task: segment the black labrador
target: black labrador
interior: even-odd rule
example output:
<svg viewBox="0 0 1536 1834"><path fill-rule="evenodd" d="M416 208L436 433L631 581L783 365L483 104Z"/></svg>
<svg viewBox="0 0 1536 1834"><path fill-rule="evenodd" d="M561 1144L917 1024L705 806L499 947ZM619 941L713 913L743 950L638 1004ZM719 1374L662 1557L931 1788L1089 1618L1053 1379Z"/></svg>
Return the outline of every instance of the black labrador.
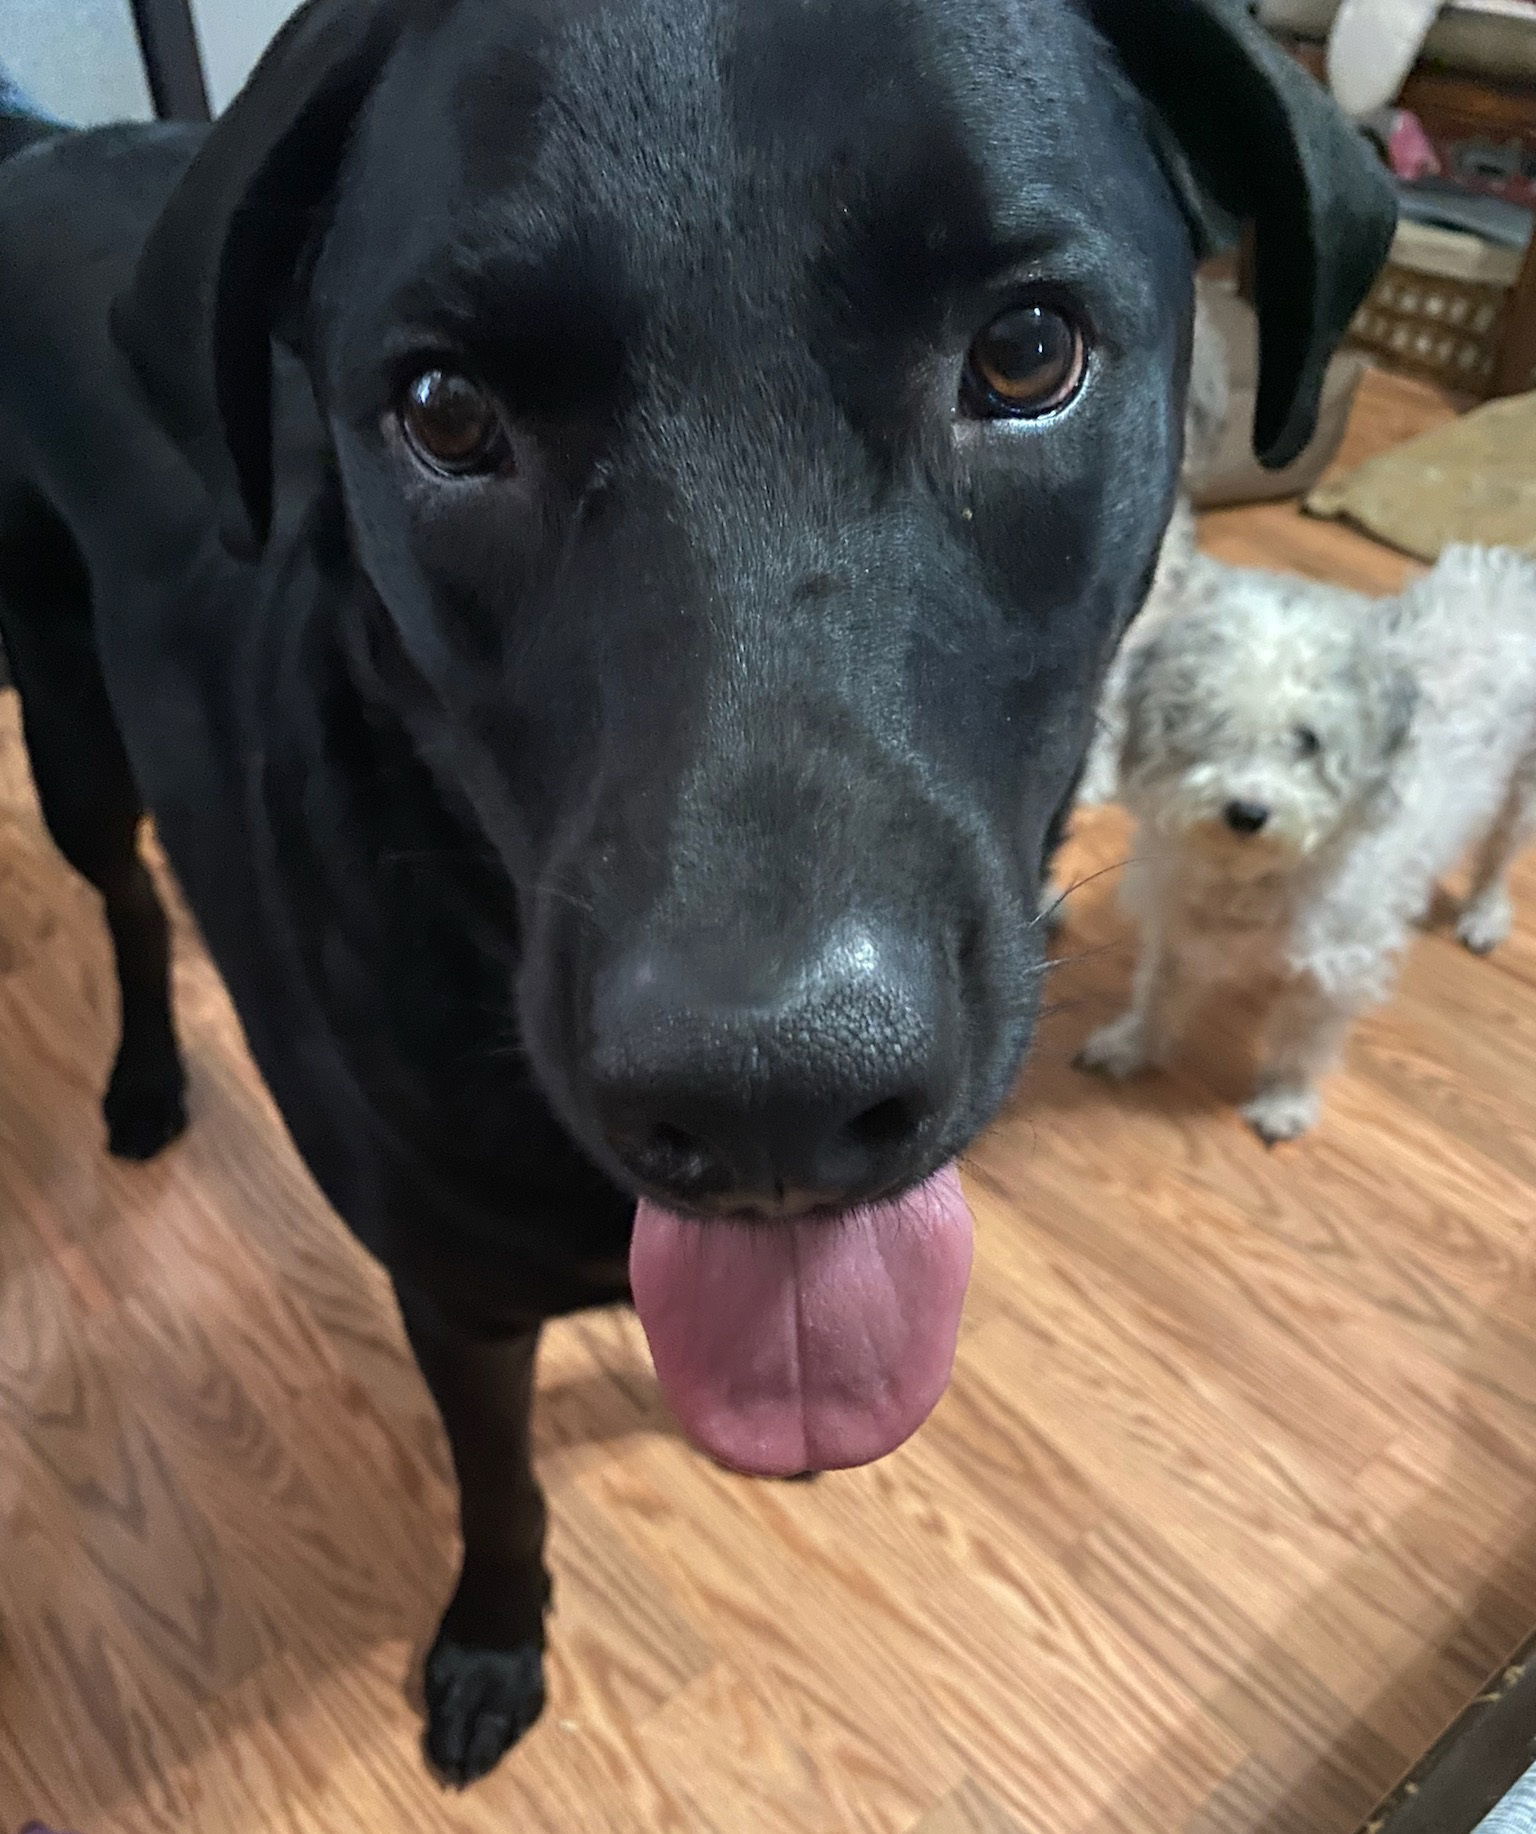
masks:
<svg viewBox="0 0 1536 1834"><path fill-rule="evenodd" d="M635 1295L666 1393L691 1437L734 1468L779 1476L874 1459L916 1428L947 1379L971 1245L953 1162L998 1108L1027 1048L1042 963L1041 865L1073 786L1104 665L1146 584L1175 487L1196 249L1209 224L1254 224L1263 337L1257 449L1281 464L1308 438L1324 364L1385 252L1393 205L1370 153L1234 0L316 0L295 18L219 125L66 132L10 109L0 183L0 595L35 777L53 838L103 897L122 985L122 1043L104 1102L113 1151L147 1158L183 1127L183 1078L167 1000L167 925L136 843L150 810L292 1134L327 1198L394 1277L409 1336L444 1417L462 1489L463 1573L428 1664L429 1754L453 1782L484 1774L539 1714L548 1586L528 1427L540 1322Z"/></svg>

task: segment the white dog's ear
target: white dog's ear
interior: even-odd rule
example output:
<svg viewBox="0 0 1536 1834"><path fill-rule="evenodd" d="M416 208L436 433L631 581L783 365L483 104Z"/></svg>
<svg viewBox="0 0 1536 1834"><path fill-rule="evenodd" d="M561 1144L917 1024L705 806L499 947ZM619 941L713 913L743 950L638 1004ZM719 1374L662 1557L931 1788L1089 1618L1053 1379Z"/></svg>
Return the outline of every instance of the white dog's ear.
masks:
<svg viewBox="0 0 1536 1834"><path fill-rule="evenodd" d="M1159 697L1154 690L1154 679L1162 661L1163 640L1154 638L1138 647L1129 658L1124 681L1123 696L1124 725L1118 765L1121 781L1131 777L1147 759L1164 729L1164 723L1159 712Z"/></svg>
<svg viewBox="0 0 1536 1834"><path fill-rule="evenodd" d="M1420 694L1413 674L1402 664L1382 658L1369 641L1346 669L1345 688L1349 702L1359 709L1357 731L1361 765L1368 774L1391 761L1408 738Z"/></svg>
<svg viewBox="0 0 1536 1834"><path fill-rule="evenodd" d="M1416 679L1406 666L1394 663L1377 678L1380 703L1381 733L1384 755L1391 757L1400 750L1408 738L1419 699L1419 691Z"/></svg>

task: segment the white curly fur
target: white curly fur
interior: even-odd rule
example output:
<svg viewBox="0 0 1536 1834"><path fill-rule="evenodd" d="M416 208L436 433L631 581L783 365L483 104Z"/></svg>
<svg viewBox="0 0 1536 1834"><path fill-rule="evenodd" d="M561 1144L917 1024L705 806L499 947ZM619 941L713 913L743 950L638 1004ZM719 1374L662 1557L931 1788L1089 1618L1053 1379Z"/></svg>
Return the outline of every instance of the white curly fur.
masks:
<svg viewBox="0 0 1536 1834"><path fill-rule="evenodd" d="M1123 640L1101 692L1097 724L1078 791L1079 804L1092 805L1114 800L1116 767L1122 736L1125 675L1136 651L1190 596L1199 597L1207 565L1197 546L1195 514L1187 494L1181 490L1165 535L1148 597ZM1188 398L1186 402L1183 479L1196 478L1216 454L1230 409L1230 388L1224 345L1206 303L1207 283L1202 280L1196 296Z"/></svg>
<svg viewBox="0 0 1536 1834"><path fill-rule="evenodd" d="M1536 563L1511 551L1450 547L1430 574L1398 597L1377 602L1312 582L1200 561L1201 587L1137 647L1125 671L1120 790L1140 829L1124 892L1143 934L1132 1009L1088 1041L1083 1064L1121 1077L1164 1060L1196 1001L1216 983L1251 982L1274 990L1257 1094L1244 1112L1267 1141L1296 1137L1317 1118L1319 1085L1359 1011L1389 996L1402 952L1440 877L1477 845L1472 891L1457 928L1464 943L1481 953L1499 944L1511 925L1507 870L1536 829ZM1232 819L1251 821L1262 811L1258 831L1238 833Z"/></svg>

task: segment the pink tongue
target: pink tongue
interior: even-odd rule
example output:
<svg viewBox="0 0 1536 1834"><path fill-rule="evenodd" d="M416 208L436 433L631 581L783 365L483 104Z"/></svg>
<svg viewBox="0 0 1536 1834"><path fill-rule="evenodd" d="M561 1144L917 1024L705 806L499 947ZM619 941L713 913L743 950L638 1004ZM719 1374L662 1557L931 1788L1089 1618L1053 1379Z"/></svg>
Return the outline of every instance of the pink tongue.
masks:
<svg viewBox="0 0 1536 1834"><path fill-rule="evenodd" d="M779 1476L865 1464L894 1450L922 1425L949 1381L971 1261L973 1220L952 1166L900 1199L798 1223L694 1222L641 1202L630 1256L633 1293L665 1396L689 1437L718 1462L747 1473Z"/></svg>

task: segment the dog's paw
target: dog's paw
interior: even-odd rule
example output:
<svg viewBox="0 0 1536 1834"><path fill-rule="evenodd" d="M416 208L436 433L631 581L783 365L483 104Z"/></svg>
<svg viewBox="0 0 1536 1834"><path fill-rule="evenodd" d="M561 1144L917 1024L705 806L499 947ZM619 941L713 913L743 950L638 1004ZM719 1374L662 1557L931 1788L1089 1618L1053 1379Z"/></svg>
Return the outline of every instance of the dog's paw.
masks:
<svg viewBox="0 0 1536 1834"><path fill-rule="evenodd" d="M1456 932L1460 941L1475 954L1486 955L1506 941L1511 931L1513 922L1513 904L1508 894L1500 891L1485 896L1468 905L1460 915Z"/></svg>
<svg viewBox="0 0 1536 1834"><path fill-rule="evenodd" d="M539 1718L545 1703L542 1646L532 1642L507 1650L468 1646L443 1632L427 1659L425 1682L427 1716L426 1751L435 1770L445 1783L462 1789L486 1776Z"/></svg>
<svg viewBox="0 0 1536 1834"><path fill-rule="evenodd" d="M118 1083L114 1078L103 1100L103 1113L107 1125L109 1153L114 1157L131 1162L145 1162L155 1157L184 1133L187 1123L184 1089L179 1079L168 1085L148 1086Z"/></svg>
<svg viewBox="0 0 1536 1834"><path fill-rule="evenodd" d="M1150 1067L1151 1061L1146 1048L1144 1030L1136 1014L1128 1013L1092 1034L1081 1048L1075 1060L1077 1068L1119 1080L1129 1079Z"/></svg>
<svg viewBox="0 0 1536 1834"><path fill-rule="evenodd" d="M1262 1091L1243 1108L1243 1115L1260 1139L1269 1147L1299 1138L1316 1125L1321 1109L1320 1097L1315 1090L1279 1087Z"/></svg>

